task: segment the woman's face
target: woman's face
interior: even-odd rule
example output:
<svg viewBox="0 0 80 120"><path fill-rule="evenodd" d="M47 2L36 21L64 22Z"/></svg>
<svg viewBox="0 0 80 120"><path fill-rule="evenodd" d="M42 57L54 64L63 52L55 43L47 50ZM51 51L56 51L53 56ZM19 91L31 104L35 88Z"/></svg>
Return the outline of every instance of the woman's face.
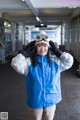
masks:
<svg viewBox="0 0 80 120"><path fill-rule="evenodd" d="M36 50L37 48L37 54L40 55L45 56L47 54L48 50L48 45L47 45L44 43L40 43L39 45L38 43Z"/></svg>

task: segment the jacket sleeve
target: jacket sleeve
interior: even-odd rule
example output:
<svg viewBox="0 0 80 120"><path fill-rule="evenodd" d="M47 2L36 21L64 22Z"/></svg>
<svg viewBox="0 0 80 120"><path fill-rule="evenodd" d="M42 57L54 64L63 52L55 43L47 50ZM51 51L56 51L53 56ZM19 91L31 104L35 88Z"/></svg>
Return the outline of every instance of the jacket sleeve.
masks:
<svg viewBox="0 0 80 120"><path fill-rule="evenodd" d="M72 67L73 63L74 59L73 61L73 56L70 54L65 52L64 51L60 57L60 68L61 72L68 69Z"/></svg>
<svg viewBox="0 0 80 120"><path fill-rule="evenodd" d="M18 54L17 56L12 59L11 64L11 65L15 71L21 74L25 75L26 73L27 67L27 63L25 58L22 54Z"/></svg>

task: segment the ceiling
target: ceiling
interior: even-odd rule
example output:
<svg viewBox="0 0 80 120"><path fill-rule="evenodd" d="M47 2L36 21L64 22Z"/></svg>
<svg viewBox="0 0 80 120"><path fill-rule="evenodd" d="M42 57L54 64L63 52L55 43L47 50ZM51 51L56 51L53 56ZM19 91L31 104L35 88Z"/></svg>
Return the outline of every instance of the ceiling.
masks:
<svg viewBox="0 0 80 120"><path fill-rule="evenodd" d="M64 20L68 20L72 15L73 17L73 13L75 13L75 11L78 11L79 16L80 14L80 0L24 0L26 1L18 0L0 0L0 13L3 13L9 15L10 19L15 22L24 22L25 24L32 25L37 25L41 23L48 24L46 25L57 24L62 24L60 23L64 21ZM36 20L36 16L39 17L40 21L39 22Z"/></svg>

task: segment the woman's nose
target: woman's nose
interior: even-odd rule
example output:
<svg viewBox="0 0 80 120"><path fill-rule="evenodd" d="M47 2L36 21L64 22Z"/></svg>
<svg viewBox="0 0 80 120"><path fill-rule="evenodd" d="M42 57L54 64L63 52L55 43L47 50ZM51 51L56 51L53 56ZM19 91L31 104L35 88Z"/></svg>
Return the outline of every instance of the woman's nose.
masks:
<svg viewBox="0 0 80 120"><path fill-rule="evenodd" d="M44 50L44 46L42 46L41 49Z"/></svg>

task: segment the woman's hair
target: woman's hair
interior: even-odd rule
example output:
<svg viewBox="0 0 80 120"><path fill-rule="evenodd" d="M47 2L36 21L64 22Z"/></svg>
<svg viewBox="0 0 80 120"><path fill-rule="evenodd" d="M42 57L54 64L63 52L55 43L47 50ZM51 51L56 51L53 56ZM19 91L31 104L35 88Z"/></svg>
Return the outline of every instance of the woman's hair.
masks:
<svg viewBox="0 0 80 120"><path fill-rule="evenodd" d="M36 66L38 62L38 56L36 48L36 46L32 52L31 57L30 55L31 62L33 66ZM47 55L47 59L50 67L50 51L48 47L48 51L46 57Z"/></svg>

